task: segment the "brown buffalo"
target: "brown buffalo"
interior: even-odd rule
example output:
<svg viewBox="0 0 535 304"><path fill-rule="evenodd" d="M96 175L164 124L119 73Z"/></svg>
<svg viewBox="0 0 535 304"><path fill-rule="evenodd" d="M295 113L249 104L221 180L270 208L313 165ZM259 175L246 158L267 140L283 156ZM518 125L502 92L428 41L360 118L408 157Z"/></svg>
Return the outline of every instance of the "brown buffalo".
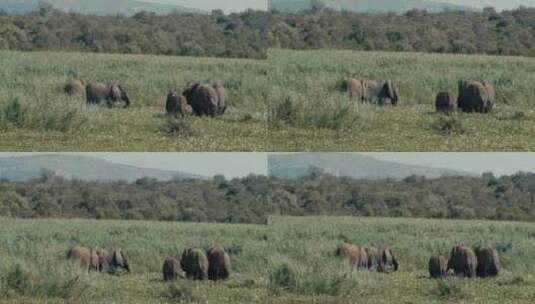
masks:
<svg viewBox="0 0 535 304"><path fill-rule="evenodd" d="M67 83L64 88L64 92L70 96L81 97L85 96L85 86L84 82L79 79L75 78L71 78Z"/></svg>
<svg viewBox="0 0 535 304"><path fill-rule="evenodd" d="M74 246L69 248L67 252L67 259L70 260L79 262L81 266L85 269L89 271L95 271L99 269L99 258L96 252L97 251L92 248L81 246Z"/></svg>
<svg viewBox="0 0 535 304"><path fill-rule="evenodd" d="M436 97L435 103L436 111L439 112L449 113L455 110L456 99L454 95L451 91L442 91L444 92L439 92Z"/></svg>
<svg viewBox="0 0 535 304"><path fill-rule="evenodd" d="M167 113L176 117L184 117L191 114L192 110L191 106L188 103L186 98L182 95L177 93L175 89L167 94L166 109Z"/></svg>
<svg viewBox="0 0 535 304"><path fill-rule="evenodd" d="M205 254L202 250L194 248L187 248L183 253L181 258L180 263L182 270L186 273L186 278L196 280L205 280L208 275L209 262Z"/></svg>
<svg viewBox="0 0 535 304"><path fill-rule="evenodd" d="M499 274L500 268L500 264L498 255L497 251L493 248L489 246L483 246L476 247L475 252L478 263L476 271L477 276L480 277L495 276Z"/></svg>
<svg viewBox="0 0 535 304"><path fill-rule="evenodd" d="M165 259L162 269L163 277L165 281L169 281L176 280L178 276L178 274L180 270L180 264L178 260L173 257L169 257Z"/></svg>
<svg viewBox="0 0 535 304"><path fill-rule="evenodd" d="M429 260L428 267L429 273L431 278L439 278L445 276L447 271L447 259L442 255L435 255L437 256L432 256Z"/></svg>
<svg viewBox="0 0 535 304"><path fill-rule="evenodd" d="M448 263L448 270L452 269L456 275L460 276L473 277L476 275L476 270L478 262L477 258L473 250L467 247L460 245L462 246L457 246L452 249Z"/></svg>
<svg viewBox="0 0 535 304"><path fill-rule="evenodd" d="M96 253L98 257L98 269L99 271L103 271L106 266L107 263L106 260L108 258L109 254L108 250L102 249L96 249Z"/></svg>
<svg viewBox="0 0 535 304"><path fill-rule="evenodd" d="M363 101L366 91L365 83L360 79L351 78L344 82L344 89L347 93L351 99L354 99L358 101Z"/></svg>
<svg viewBox="0 0 535 304"><path fill-rule="evenodd" d="M379 261L378 252L376 247L372 246L364 246L361 248L363 248L367 255L367 268L372 269L370 268L378 267Z"/></svg>
<svg viewBox="0 0 535 304"><path fill-rule="evenodd" d="M226 112L227 104L227 94L223 82L219 81L216 81L212 86L216 92L218 97L217 115L222 115Z"/></svg>
<svg viewBox="0 0 535 304"><path fill-rule="evenodd" d="M368 257L366 251L362 248L356 245L344 243L339 245L335 253L337 257L348 259L351 266L359 268L366 268L368 263Z"/></svg>
<svg viewBox="0 0 535 304"><path fill-rule="evenodd" d="M392 251L389 247L383 246L378 246L376 247L377 251L377 255L378 265L377 270L380 272L388 272L390 268L394 271L397 271L399 267L399 264Z"/></svg>
<svg viewBox="0 0 535 304"><path fill-rule="evenodd" d="M460 81L458 85L459 95L458 94L457 104L458 108L465 112L471 112L486 113L490 112L493 108L495 103L496 95L495 89L491 84L487 82L473 81Z"/></svg>
<svg viewBox="0 0 535 304"><path fill-rule="evenodd" d="M117 274L123 271L132 272L127 257L123 251L119 249L113 249L108 252L110 253L105 257L105 263L104 267L109 273L113 274Z"/></svg>
<svg viewBox="0 0 535 304"><path fill-rule="evenodd" d="M130 107L130 100L126 91L122 85L117 81L115 80L106 85L101 83L88 82L86 85L86 99L88 104L99 104L104 101L107 103L108 107L112 107L114 103L122 101L124 104L124 108Z"/></svg>
<svg viewBox="0 0 535 304"><path fill-rule="evenodd" d="M364 79L362 82L362 86L364 90L363 99L365 101L370 101L377 100L381 106L387 102L393 105L397 105L399 98L399 92L397 88L392 81L378 81L374 80Z"/></svg>
<svg viewBox="0 0 535 304"><path fill-rule="evenodd" d="M214 281L221 280L225 280L229 278L231 269L230 260L229 256L222 248L212 247L207 252L207 257L209 262L208 277L209 279Z"/></svg>

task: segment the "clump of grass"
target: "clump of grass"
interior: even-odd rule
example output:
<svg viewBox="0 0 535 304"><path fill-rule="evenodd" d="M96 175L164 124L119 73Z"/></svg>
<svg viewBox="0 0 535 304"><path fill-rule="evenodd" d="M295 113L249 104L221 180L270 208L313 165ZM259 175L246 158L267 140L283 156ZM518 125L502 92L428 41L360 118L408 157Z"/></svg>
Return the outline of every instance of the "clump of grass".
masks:
<svg viewBox="0 0 535 304"><path fill-rule="evenodd" d="M441 115L435 123L434 122L433 128L439 132L446 135L457 135L466 134L467 130L465 123L461 116L457 115Z"/></svg>
<svg viewBox="0 0 535 304"><path fill-rule="evenodd" d="M356 278L347 264L341 265L336 261L333 263L326 262L321 265L314 265L314 262L300 262L287 259L282 259L271 264L270 268L272 271L269 276L268 289L275 294L279 294L285 292L307 295L326 295L337 296L349 293L352 287L356 285ZM317 270L322 268L322 272Z"/></svg>
<svg viewBox="0 0 535 304"><path fill-rule="evenodd" d="M176 301L184 302L189 303L195 303L200 302L198 298L195 294L191 287L187 286L180 285L179 283L175 283L173 284L169 284L166 291L165 292L164 296L169 299Z"/></svg>
<svg viewBox="0 0 535 304"><path fill-rule="evenodd" d="M339 130L352 128L355 123L359 118L358 113L354 112L355 105L338 98L340 96L325 96L324 100L316 104L312 104L302 96L298 94L284 94L278 102L274 101L271 106L269 117L270 127L279 128L286 126L295 127L315 128Z"/></svg>
<svg viewBox="0 0 535 304"><path fill-rule="evenodd" d="M87 121L87 117L80 104L66 100L55 100L47 98L32 98L32 101L26 98L20 97L11 97L4 100L0 100L0 128L5 129L16 128L66 132L70 130L80 129Z"/></svg>
<svg viewBox="0 0 535 304"><path fill-rule="evenodd" d="M436 284L437 284L434 290L435 295L444 300L446 299L451 300L460 300L465 299L469 296L465 288L464 288L462 279L454 278L441 279L437 280Z"/></svg>
<svg viewBox="0 0 535 304"><path fill-rule="evenodd" d="M165 117L164 122L160 128L161 131L169 135L191 137L194 133L190 119L186 117L180 118L169 115Z"/></svg>
<svg viewBox="0 0 535 304"><path fill-rule="evenodd" d="M9 265L4 265L0 271L0 294L8 298L15 296L41 297L50 298L61 298L70 300L79 299L89 289L90 285L84 281L81 277L80 269L78 269L73 265L66 264L64 265L52 265L48 262L38 261L29 265L19 262L15 262Z"/></svg>

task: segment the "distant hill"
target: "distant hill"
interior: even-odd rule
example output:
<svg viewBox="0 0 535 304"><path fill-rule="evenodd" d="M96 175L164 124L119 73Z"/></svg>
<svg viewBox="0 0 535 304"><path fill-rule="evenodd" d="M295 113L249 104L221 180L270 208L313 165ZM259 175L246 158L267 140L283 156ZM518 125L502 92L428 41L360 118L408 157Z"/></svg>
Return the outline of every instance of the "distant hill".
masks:
<svg viewBox="0 0 535 304"><path fill-rule="evenodd" d="M85 14L106 15L114 15L119 14L129 16L141 11L153 12L158 14L162 14L174 12L191 13L206 13L204 11L177 5L152 3L134 0L44 0L43 2L50 4L56 9L67 12L73 12ZM39 0L0 0L0 10L12 13L26 13L31 11L35 11L39 9Z"/></svg>
<svg viewBox="0 0 535 304"><path fill-rule="evenodd" d="M402 13L414 9L426 10L429 12L438 12L450 10L476 10L475 8L443 2L438 2L427 0L324 0L323 2L327 7L338 10L343 10L364 13L374 13L389 12ZM311 0L269 0L269 9L273 10L293 12L310 9L311 7Z"/></svg>
<svg viewBox="0 0 535 304"><path fill-rule="evenodd" d="M435 178L443 176L474 175L476 174L445 169L420 166L415 166L392 162L378 160L372 157L359 154L337 153L302 153L298 154L273 154L268 156L268 167L269 175L275 177L293 179L308 176L314 170L320 170L338 177L347 177L357 179L371 179L373 180L391 178L400 180L412 175L425 176L429 178Z"/></svg>
<svg viewBox="0 0 535 304"><path fill-rule="evenodd" d="M198 179L206 179L207 177L176 171L170 171L136 167L110 162L102 159L82 156L58 155L39 155L41 156L11 157L0 158L0 178L15 181L25 181L42 177L43 170L50 172L54 175L68 179L75 179L87 181L95 181L108 182L121 180L123 181L132 182L142 178L153 178L164 181L176 178L183 179L191 178Z"/></svg>

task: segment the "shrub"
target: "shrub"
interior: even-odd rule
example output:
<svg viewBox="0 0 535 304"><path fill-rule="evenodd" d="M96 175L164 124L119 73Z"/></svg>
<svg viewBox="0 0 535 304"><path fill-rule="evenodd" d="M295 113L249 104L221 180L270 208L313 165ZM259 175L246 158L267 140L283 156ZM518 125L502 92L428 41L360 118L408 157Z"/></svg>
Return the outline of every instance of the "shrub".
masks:
<svg viewBox="0 0 535 304"><path fill-rule="evenodd" d="M464 121L461 116L455 115L450 115L446 116L441 114L438 119L434 124L434 128L438 131L443 134L449 135L460 134L465 134L467 130Z"/></svg>
<svg viewBox="0 0 535 304"><path fill-rule="evenodd" d="M186 117L182 118L178 118L168 115L165 119L163 124L160 128L161 131L169 135L182 136L188 137L194 134L191 124L191 119Z"/></svg>

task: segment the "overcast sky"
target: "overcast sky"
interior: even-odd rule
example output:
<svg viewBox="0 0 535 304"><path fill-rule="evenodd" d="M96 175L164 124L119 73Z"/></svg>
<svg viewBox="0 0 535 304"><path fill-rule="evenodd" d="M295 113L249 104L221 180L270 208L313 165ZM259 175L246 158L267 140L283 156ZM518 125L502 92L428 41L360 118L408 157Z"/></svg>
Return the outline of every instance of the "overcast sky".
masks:
<svg viewBox="0 0 535 304"><path fill-rule="evenodd" d="M492 172L496 175L513 174L519 171L530 172L535 172L535 153L361 153L369 155L381 160L393 161L407 164L445 168L461 171L465 171L480 174L486 172Z"/></svg>
<svg viewBox="0 0 535 304"><path fill-rule="evenodd" d="M259 175L267 175L266 153L79 153L62 153L60 154L88 156L105 159L109 161L139 167L179 171L212 177L215 175L222 174L228 178L241 177L246 176L252 173ZM53 153L0 153L0 157L25 156L43 154L55 154Z"/></svg>
<svg viewBox="0 0 535 304"><path fill-rule="evenodd" d="M211 177L218 174L222 174L229 178L246 176L250 174L267 175L267 153L61 153L64 154L90 156L104 159L110 161L140 167L182 171ZM513 174L519 171L530 172L535 172L535 153L359 153L371 156L379 160L390 161L406 164L444 168L480 174L486 172L492 172L496 175ZM36 155L41 153L0 153L0 157Z"/></svg>
<svg viewBox="0 0 535 304"><path fill-rule="evenodd" d="M260 10L267 10L267 0L142 0L145 2L152 2L168 4L173 4L210 11L216 9L221 9L228 13L229 12L237 12L246 10L250 8Z"/></svg>
<svg viewBox="0 0 535 304"><path fill-rule="evenodd" d="M516 8L522 5L527 6L535 6L535 0L439 0L434 2L448 2L456 4L465 5L482 8L485 7L490 6L494 7L499 10Z"/></svg>

